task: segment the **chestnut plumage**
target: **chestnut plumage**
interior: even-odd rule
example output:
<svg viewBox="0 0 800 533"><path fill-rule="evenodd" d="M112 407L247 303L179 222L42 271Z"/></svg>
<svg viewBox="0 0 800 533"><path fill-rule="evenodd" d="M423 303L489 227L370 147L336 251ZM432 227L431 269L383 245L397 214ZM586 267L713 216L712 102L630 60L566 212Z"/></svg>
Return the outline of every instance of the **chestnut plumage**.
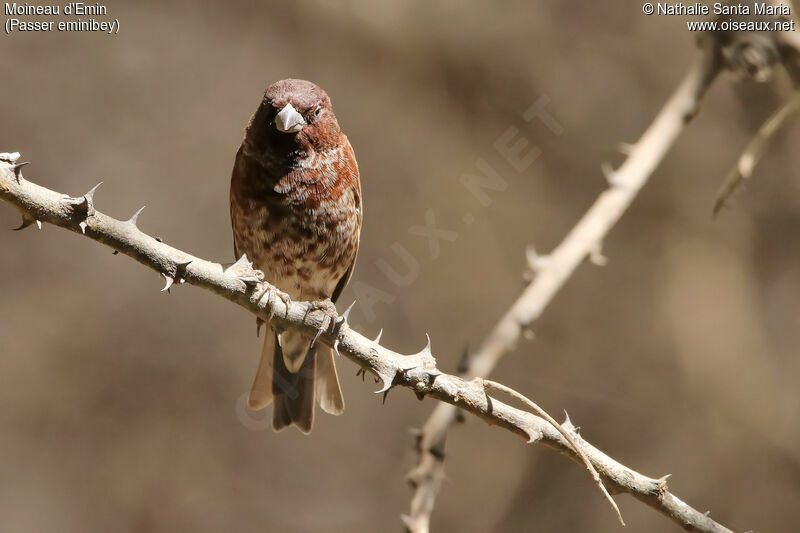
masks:
<svg viewBox="0 0 800 533"><path fill-rule="evenodd" d="M264 271L266 279L295 300L337 300L352 274L358 249L362 215L361 193L358 168L353 150L346 136L341 132L328 95L314 83L287 78L268 87L260 104L250 121L235 160L231 182L231 216L236 257L246 253L256 268ZM274 402L273 426L276 431L294 423L304 434L312 430L315 400L327 413L343 413L344 405L331 349L318 343L310 350L311 339L292 331L278 333L268 329L249 401L250 408L261 409Z"/></svg>

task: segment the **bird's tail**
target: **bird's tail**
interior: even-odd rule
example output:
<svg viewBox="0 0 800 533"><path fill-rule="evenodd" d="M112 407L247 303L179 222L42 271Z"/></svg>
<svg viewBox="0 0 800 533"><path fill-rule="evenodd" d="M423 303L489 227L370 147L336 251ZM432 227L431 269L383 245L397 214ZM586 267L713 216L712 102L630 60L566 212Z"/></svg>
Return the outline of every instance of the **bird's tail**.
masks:
<svg viewBox="0 0 800 533"><path fill-rule="evenodd" d="M333 359L332 349L322 346L309 350L310 341L292 331L283 332L279 343L277 334L269 330L266 335L260 363L249 398L250 409L263 409L274 401L273 429L279 431L294 423L302 433L310 433L313 425L315 397L324 411L337 415L344 411L344 403Z"/></svg>

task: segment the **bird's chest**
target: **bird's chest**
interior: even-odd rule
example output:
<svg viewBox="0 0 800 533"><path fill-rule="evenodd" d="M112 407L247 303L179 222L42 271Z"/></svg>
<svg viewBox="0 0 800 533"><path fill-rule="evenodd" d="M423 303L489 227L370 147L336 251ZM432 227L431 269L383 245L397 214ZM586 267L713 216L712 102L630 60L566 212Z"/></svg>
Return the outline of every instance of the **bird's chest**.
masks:
<svg viewBox="0 0 800 533"><path fill-rule="evenodd" d="M294 298L313 299L330 297L337 284L355 258L358 233L358 217L355 194L352 189L335 191L326 183L294 183L290 188L279 182L273 189L273 194L249 198L233 211L237 234L241 237L238 243L241 253L247 253L257 267L265 272L267 279Z"/></svg>

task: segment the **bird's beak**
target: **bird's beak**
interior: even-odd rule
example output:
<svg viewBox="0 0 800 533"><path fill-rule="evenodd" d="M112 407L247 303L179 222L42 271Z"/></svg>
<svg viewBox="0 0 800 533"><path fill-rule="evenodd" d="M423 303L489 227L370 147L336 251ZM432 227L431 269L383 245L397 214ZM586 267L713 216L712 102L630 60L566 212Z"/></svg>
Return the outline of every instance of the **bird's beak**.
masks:
<svg viewBox="0 0 800 533"><path fill-rule="evenodd" d="M280 131L286 133L296 133L300 131L306 123L306 122L300 113L288 102L278 113L275 119L275 127Z"/></svg>

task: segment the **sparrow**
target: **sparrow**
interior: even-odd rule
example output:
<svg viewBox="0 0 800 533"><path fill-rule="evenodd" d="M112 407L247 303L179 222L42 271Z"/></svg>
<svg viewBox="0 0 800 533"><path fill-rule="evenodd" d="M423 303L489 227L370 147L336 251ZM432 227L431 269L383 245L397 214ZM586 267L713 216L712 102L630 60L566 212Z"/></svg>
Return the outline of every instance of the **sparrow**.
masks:
<svg viewBox="0 0 800 533"><path fill-rule="evenodd" d="M339 126L328 94L314 83L297 79L284 79L269 86L247 127L233 167L230 192L230 210L236 258L246 254L256 268L264 272L265 279L284 293L283 298L313 302L313 306L335 316L334 304L352 276L358 248L362 218L362 201L358 167L352 147ZM331 348L318 344L311 348L312 339L293 330L281 332L270 327L266 332L259 366L250 392L248 405L252 409L262 409L273 403L273 429L278 431L293 424L303 433L311 433L316 401L325 412L339 416L345 408Z"/></svg>

